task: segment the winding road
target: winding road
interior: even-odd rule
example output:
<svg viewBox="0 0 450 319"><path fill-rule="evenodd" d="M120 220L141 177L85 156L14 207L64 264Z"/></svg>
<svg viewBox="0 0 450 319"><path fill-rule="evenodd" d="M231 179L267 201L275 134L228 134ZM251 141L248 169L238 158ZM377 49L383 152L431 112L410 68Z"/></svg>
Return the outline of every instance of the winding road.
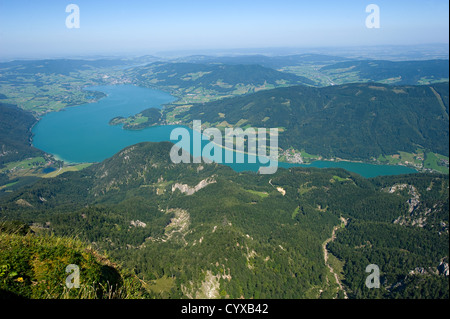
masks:
<svg viewBox="0 0 450 319"><path fill-rule="evenodd" d="M328 262L328 252L327 247L328 243L329 243L335 240L336 236L336 231L342 226L335 226L333 229L332 236L326 240L323 244L323 248L325 265L329 268L330 272L334 275L337 285L338 284L339 288L343 293L345 299L349 299L348 298L347 294L342 284L339 279L338 275L337 274L332 267ZM347 225L347 221L345 218L341 217L341 221L343 222L345 227Z"/></svg>

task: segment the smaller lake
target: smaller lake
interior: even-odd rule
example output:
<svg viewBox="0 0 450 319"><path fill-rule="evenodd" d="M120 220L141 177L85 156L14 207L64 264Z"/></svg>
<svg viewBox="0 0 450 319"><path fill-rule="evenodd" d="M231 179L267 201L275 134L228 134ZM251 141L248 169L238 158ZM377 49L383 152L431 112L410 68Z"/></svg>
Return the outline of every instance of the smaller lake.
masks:
<svg viewBox="0 0 450 319"><path fill-rule="evenodd" d="M90 87L89 90L104 92L108 96L96 102L67 108L62 111L47 114L33 127L33 145L37 148L54 155L58 158L70 163L99 162L112 156L125 147L142 142L154 142L169 141L172 130L180 126L159 126L137 131L123 130L121 126L110 126L109 121L113 118L119 116L128 117L136 114L150 107L161 108L166 104L173 102L176 98L162 91L139 87L131 85L119 85L115 86L102 86ZM354 172L368 178L383 175L395 175L413 173L417 170L401 166L378 165L350 162L317 161L310 165L279 163L279 167L287 168L297 166L307 167L328 168L334 167L341 168ZM231 167L236 171L258 171L259 167L264 165L250 163L246 160L244 164L223 164ZM193 139L198 133L188 129ZM223 150L223 156L231 150ZM202 145L209 144L205 140ZM200 155L193 153L194 157Z"/></svg>

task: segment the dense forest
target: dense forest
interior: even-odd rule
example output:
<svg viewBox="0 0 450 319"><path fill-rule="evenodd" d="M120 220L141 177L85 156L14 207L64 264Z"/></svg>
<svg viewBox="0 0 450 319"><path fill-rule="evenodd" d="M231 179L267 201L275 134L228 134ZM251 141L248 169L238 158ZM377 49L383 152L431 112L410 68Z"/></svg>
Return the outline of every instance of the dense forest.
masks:
<svg viewBox="0 0 450 319"><path fill-rule="evenodd" d="M255 64L247 65L231 65L225 64L221 65L211 64L189 63L164 63L156 62L146 66L133 68L128 70L127 74L134 79L135 83L142 86L146 86L155 87L170 91L174 94L178 94L179 92L194 93L200 90L204 93L214 94L219 96L250 88L272 85L272 87L301 84L313 84L313 82L307 78L288 73L281 72Z"/></svg>
<svg viewBox="0 0 450 319"><path fill-rule="evenodd" d="M201 120L205 126L222 126L226 125L248 127L281 128L279 143L283 149L293 148L326 157L338 157L346 159L361 159L366 160L383 155L395 154L399 151L414 152L420 147L447 156L449 152L449 116L449 83L441 83L428 86L392 86L370 83L368 84L352 84L319 88L300 86L269 90L249 95L194 105L185 112L178 115L178 119L188 124L195 120Z"/></svg>
<svg viewBox="0 0 450 319"><path fill-rule="evenodd" d="M448 279L440 270L448 261L448 175L424 174L367 179L340 169L319 169L303 168L281 169L272 176L240 172L215 164L173 164L168 156L172 143L142 143L128 147L109 159L78 172L69 172L51 179L41 180L0 200L0 215L3 220L17 220L30 225L36 232L76 238L90 243L95 249L106 252L114 260L146 282L149 296L159 298L331 298L344 296L324 262L323 244L331 235L333 228L340 225L336 239L328 244L328 248L342 266L342 282L349 298L423 298L448 297ZM365 266L376 263L381 269L382 288L376 291L365 288ZM422 218L420 226L395 222L402 216ZM419 203L410 211L411 190L414 186L414 196L419 196ZM342 226L342 218L348 221L347 226Z"/></svg>
<svg viewBox="0 0 450 319"><path fill-rule="evenodd" d="M0 102L0 168L6 163L21 160L30 157L41 156L43 152L31 146L31 128L37 121L33 115L20 109L13 105L5 104Z"/></svg>

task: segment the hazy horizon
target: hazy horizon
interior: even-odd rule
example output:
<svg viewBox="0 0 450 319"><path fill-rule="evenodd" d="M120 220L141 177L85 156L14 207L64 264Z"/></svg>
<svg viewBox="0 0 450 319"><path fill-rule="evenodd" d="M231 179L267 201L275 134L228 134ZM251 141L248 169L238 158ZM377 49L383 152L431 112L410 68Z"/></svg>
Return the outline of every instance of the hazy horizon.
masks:
<svg viewBox="0 0 450 319"><path fill-rule="evenodd" d="M448 46L449 31L448 2L443 0L417 1L397 1L379 0L363 2L359 0L336 1L326 0L312 2L294 0L266 1L232 0L225 2L199 0L189 1L171 0L162 2L134 1L127 3L122 2L75 0L71 2L55 2L48 0L33 2L22 0L10 1L0 0L0 59L77 56L154 55L163 52L196 52L245 50L259 52L275 48L283 48L287 51L311 51L322 48L374 47L387 45L404 46L413 46L433 43ZM380 7L380 28L368 28L365 21L371 13L366 13L366 7L372 3ZM68 28L65 21L72 12L66 12L66 7L71 3L79 7L80 28Z"/></svg>

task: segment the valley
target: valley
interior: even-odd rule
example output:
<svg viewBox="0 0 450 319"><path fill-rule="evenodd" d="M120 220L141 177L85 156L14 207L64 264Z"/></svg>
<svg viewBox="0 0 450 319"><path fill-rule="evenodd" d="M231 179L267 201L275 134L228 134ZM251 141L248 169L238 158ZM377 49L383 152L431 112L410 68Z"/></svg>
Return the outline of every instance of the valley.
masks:
<svg viewBox="0 0 450 319"><path fill-rule="evenodd" d="M83 288L78 297L166 299L202 298L259 299L335 299L448 298L448 182L448 72L443 71L448 61L368 61L322 55L216 57L196 56L160 61L154 57L128 59L15 61L0 64L0 279L0 292L30 298L76 298L61 285L47 288L62 276L49 277L66 262L82 264ZM203 129L239 127L279 128L279 171L266 177L247 162L240 166L202 163L174 164L168 156L173 145L169 135L174 128L185 127L194 139L192 120L202 120ZM374 290L364 286L368 264L377 264L381 270L381 288ZM90 287L85 280L116 284L107 297L103 288ZM33 248L31 256L19 245L21 241ZM49 235L51 239L42 251L38 248ZM44 250L48 260L41 259Z"/></svg>

